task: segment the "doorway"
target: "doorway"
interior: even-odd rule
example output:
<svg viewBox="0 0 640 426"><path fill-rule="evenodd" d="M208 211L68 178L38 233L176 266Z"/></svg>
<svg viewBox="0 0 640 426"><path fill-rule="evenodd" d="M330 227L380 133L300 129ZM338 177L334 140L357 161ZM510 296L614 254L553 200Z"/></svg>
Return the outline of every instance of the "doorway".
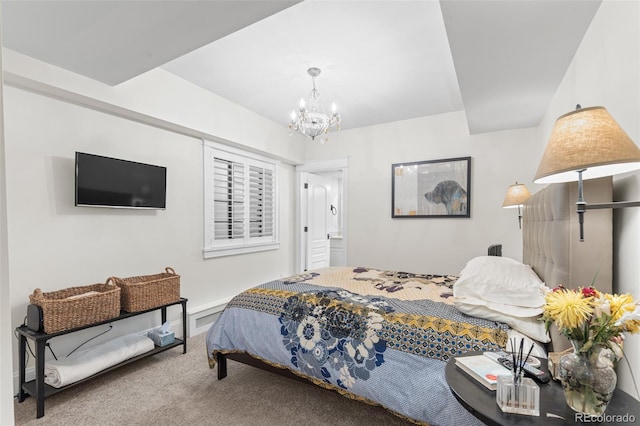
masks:
<svg viewBox="0 0 640 426"><path fill-rule="evenodd" d="M296 235L297 243L296 258L297 272L301 272L328 266L342 266L347 265L347 195L348 163L347 159L307 163L296 168L297 182L299 190L299 200L297 208L297 226Z"/></svg>

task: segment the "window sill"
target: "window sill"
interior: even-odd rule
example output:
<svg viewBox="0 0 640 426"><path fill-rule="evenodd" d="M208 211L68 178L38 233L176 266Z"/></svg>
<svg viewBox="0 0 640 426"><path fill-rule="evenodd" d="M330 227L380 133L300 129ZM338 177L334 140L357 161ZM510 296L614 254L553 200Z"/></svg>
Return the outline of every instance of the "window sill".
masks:
<svg viewBox="0 0 640 426"><path fill-rule="evenodd" d="M203 249L203 256L205 259L212 258L235 255L266 251L279 249L279 242L269 243L229 247L207 248Z"/></svg>

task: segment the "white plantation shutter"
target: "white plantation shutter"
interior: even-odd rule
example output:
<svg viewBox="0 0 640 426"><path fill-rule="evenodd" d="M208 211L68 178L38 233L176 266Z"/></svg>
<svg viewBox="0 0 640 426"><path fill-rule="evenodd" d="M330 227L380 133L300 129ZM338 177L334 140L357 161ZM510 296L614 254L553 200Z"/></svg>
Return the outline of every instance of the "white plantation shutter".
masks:
<svg viewBox="0 0 640 426"><path fill-rule="evenodd" d="M245 207L244 172L245 166L241 163L235 162L219 158L214 158L214 177L213 181L214 187L214 219L214 240L235 239L244 239L244 211Z"/></svg>
<svg viewBox="0 0 640 426"><path fill-rule="evenodd" d="M258 159L254 156L242 155L236 149L231 152L221 149L215 144L205 142L204 150L205 204L205 246L203 252L205 257L212 257L278 248L279 243L277 238L276 179L276 164L263 159Z"/></svg>
<svg viewBox="0 0 640 426"><path fill-rule="evenodd" d="M255 165L249 166L249 221L250 225L249 234L251 238L269 237L273 235L274 229L274 217L273 213L274 207L274 197L273 170Z"/></svg>

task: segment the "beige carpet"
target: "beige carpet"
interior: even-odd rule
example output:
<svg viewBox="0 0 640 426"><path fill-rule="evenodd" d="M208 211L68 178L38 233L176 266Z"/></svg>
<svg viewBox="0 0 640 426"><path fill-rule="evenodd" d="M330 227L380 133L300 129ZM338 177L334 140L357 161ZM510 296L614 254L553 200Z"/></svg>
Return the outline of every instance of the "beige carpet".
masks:
<svg viewBox="0 0 640 426"><path fill-rule="evenodd" d="M45 399L45 416L36 420L35 398L28 397L23 403L15 403L15 425L75 426L128 425L176 425L180 426L207 425L243 426L256 425L321 425L362 426L374 424L406 426L410 423L393 415L382 408L368 405L348 399L336 393L259 370L233 361L228 361L228 377L218 382L216 372L208 368L205 344L205 333L188 339L188 353L183 355L181 346L131 364Z"/></svg>

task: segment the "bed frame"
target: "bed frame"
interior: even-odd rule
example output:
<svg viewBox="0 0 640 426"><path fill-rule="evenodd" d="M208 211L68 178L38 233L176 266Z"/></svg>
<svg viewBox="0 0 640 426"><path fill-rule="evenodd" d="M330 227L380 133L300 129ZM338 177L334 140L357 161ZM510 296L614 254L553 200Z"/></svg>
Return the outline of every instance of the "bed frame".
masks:
<svg viewBox="0 0 640 426"><path fill-rule="evenodd" d="M543 281L551 288L561 284L569 288L590 285L597 272L597 280L595 285L600 291L610 292L612 287L612 245L613 231L611 210L589 210L585 217L585 242L580 242L578 236L578 216L575 211L575 202L577 198L577 183L552 184L534 194L524 205L523 216L523 263L529 264ZM237 353L217 354L218 380L227 377L227 358L306 383L312 382L284 368L275 367L245 353ZM612 202L612 178L598 179L584 181L584 197L589 202ZM552 349L558 351L569 346L569 342L552 329ZM498 248L492 245L489 250L489 255L497 255Z"/></svg>
<svg viewBox="0 0 640 426"><path fill-rule="evenodd" d="M311 380L309 380L302 376L297 375L291 371L285 368L279 368L258 359L244 352L237 352L227 354L217 353L216 363L217 367L217 376L218 380L224 379L227 375L227 359L229 359L248 365L295 380L310 384L312 384Z"/></svg>

